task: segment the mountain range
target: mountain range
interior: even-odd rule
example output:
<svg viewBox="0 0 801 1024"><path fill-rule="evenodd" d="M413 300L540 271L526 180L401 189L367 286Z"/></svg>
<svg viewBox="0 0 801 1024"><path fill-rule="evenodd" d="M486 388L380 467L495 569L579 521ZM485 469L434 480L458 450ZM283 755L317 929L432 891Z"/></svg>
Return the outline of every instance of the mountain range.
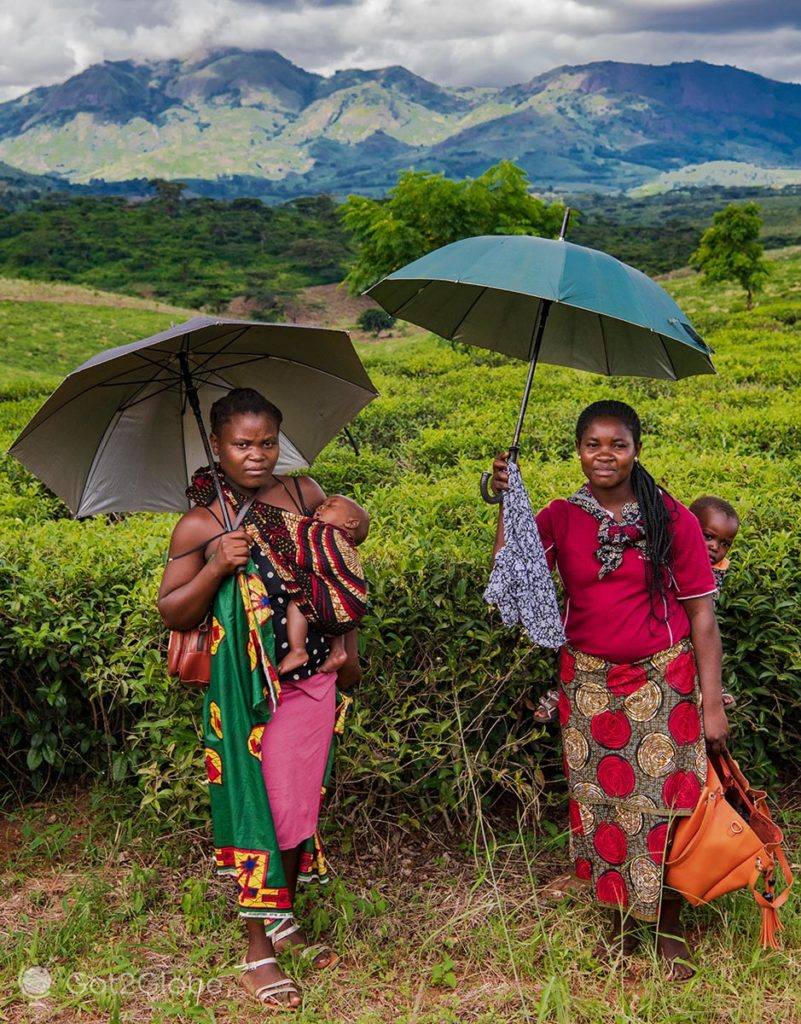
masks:
<svg viewBox="0 0 801 1024"><path fill-rule="evenodd" d="M201 191L283 198L319 192L380 194L393 184L400 170L412 166L459 178L476 175L501 158L511 158L525 168L539 191L613 191L649 187L670 188L672 175L686 181L689 168L703 167L702 180L714 183L718 167L725 168L726 183L748 182L768 168L777 181L801 167L801 85L772 80L734 67L695 62L664 65L606 62L560 67L513 86L451 88L435 84L399 66L373 70L347 69L326 77L301 69L275 51L222 48L181 59L157 61L105 61L59 84L37 88L0 106L0 161L33 175L55 175L71 183L114 182L160 177L190 181Z"/></svg>

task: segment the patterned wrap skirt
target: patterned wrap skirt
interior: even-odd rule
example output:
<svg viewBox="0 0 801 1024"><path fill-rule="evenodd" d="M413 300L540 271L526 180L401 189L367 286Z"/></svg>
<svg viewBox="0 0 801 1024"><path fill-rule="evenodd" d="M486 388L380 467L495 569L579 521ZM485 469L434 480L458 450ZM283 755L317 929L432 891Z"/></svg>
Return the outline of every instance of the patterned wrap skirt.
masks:
<svg viewBox="0 0 801 1024"><path fill-rule="evenodd" d="M591 884L595 899L644 920L655 920L659 913L664 867L671 828L677 817L689 815L696 805L706 778L706 758L699 683L693 647L688 639L632 664L614 664L565 646L561 656L559 709L566 777L568 781L571 852L576 876Z"/></svg>

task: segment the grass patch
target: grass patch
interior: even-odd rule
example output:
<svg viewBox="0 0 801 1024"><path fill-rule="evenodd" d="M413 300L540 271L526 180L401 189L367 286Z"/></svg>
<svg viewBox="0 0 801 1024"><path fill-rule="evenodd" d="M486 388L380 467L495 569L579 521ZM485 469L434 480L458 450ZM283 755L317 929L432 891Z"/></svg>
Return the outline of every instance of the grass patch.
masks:
<svg viewBox="0 0 801 1024"><path fill-rule="evenodd" d="M394 826L361 826L344 834L328 823L335 878L327 889L309 891L300 898L300 912L311 932L336 946L344 960L333 972L318 974L286 953L282 964L302 985L305 1003L295 1019L304 1024L424 1024L548 1022L571 1024L759 1024L794 1019L801 992L795 949L801 939L801 916L794 900L783 911L785 953L757 953L758 914L750 897L740 894L686 914L699 965L698 977L682 988L666 982L652 948L652 932L644 928L641 950L624 963L594 952L607 922L580 892L549 901L542 887L566 867L564 822L558 817L543 831L500 819L485 821L486 839ZM64 792L8 816L2 840L15 854L4 862L3 957L0 1004L11 1020L106 1021L202 1021L211 1024L264 1018L261 1010L239 991L232 967L244 954L244 930L234 912L233 883L213 876L208 856L210 839L202 830L167 836L132 808L132 794L99 788ZM32 964L47 968L53 980L50 991L36 1002L21 995L17 978ZM58 822L71 839L47 857L35 840L46 822ZM784 824L797 851L801 814L784 811Z"/></svg>

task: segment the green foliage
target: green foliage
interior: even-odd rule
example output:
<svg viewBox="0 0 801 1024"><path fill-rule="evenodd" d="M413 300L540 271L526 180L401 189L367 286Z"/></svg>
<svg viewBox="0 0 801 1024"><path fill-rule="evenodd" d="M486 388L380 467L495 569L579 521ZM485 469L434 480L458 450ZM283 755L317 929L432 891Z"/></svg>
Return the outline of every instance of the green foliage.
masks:
<svg viewBox="0 0 801 1024"><path fill-rule="evenodd" d="M705 282L712 283L735 281L745 290L747 297L747 307L751 309L754 293L762 289L770 271L764 259L764 250L759 238L762 223L758 205L752 202L740 205L732 204L714 214L712 226L703 233L698 249L690 256L690 264L702 273Z"/></svg>
<svg viewBox="0 0 801 1024"><path fill-rule="evenodd" d="M524 364L437 340L396 338L359 349L381 395L353 424L362 453L358 458L341 439L326 447L313 471L326 490L348 492L369 508L374 525L363 550L372 590L372 610L361 633L365 673L339 754L334 799L342 820L375 808L402 807L417 818L467 816L475 812L470 777L487 802L507 795L535 811L543 799L544 779L559 762L555 739L532 725L524 699L550 685L556 660L500 626L483 602L495 513L478 498L478 476L511 433L525 376ZM635 405L645 424L644 464L686 504L701 493L716 493L733 502L742 520L720 609L725 655L725 681L739 699L733 718L734 747L756 779L801 770L801 539L797 528L800 455L801 307L797 287L801 258L777 260L760 309L746 312L733 289L712 294L687 277L673 286L683 307L715 349L719 375L677 382L602 378L544 365L537 373L520 461L535 507L574 489L581 479L571 441L574 419L585 403L613 395ZM163 662L164 634L154 606L172 517L149 515L75 522L20 467L8 459L0 468L0 771L19 790L94 771L112 782L136 779L146 810L174 819L205 821L207 805L198 726L200 700L166 679ZM151 328L134 320L105 321L97 309L7 303L8 329L1 359L20 367L39 336L56 354L39 379L42 393L67 361ZM0 445L6 445L36 408L37 398L0 401Z"/></svg>
<svg viewBox="0 0 801 1024"><path fill-rule="evenodd" d="M166 214L171 217L177 214L182 194L186 187L184 183L157 178L149 180L148 184L154 191L156 195L156 199L163 207Z"/></svg>
<svg viewBox="0 0 801 1024"><path fill-rule="evenodd" d="M457 984L457 976L454 969L456 964L448 953L444 953L440 961L432 968L430 976L431 984L437 986L443 986L450 989L456 988Z"/></svg>
<svg viewBox="0 0 801 1024"><path fill-rule="evenodd" d="M181 199L181 183L153 181L158 194L150 201L130 204L120 197L47 198L17 213L0 209L0 275L78 283L106 290L145 295L180 305L221 313L234 298L249 300L252 312L280 316L284 301L304 286L340 281L350 249L332 200L325 195L272 208L252 199L217 200L203 198Z"/></svg>
<svg viewBox="0 0 801 1024"><path fill-rule="evenodd" d="M777 248L801 244L801 188L795 186L782 189L762 189L753 187L721 188L691 188L648 197L637 197L602 194L578 194L567 200L580 211L580 216L572 218L568 234L571 241L605 251L649 274L662 274L685 266L714 214L730 202L758 201L763 222L760 237L765 246Z"/></svg>
<svg viewBox="0 0 801 1024"><path fill-rule="evenodd" d="M439 173L404 171L385 200L374 200L355 195L349 197L343 208L343 222L353 237L358 252L346 278L353 293L361 292L385 275L439 247L466 237L490 234L527 234L555 236L562 220L562 204L548 204L530 194L527 174L512 162L504 160L474 179L454 181Z"/></svg>
<svg viewBox="0 0 801 1024"><path fill-rule="evenodd" d="M396 322L396 318L383 310L375 308L370 308L363 311L359 316L357 320L357 325L361 330L369 332L378 337L382 330L388 330L392 328Z"/></svg>
<svg viewBox="0 0 801 1024"><path fill-rule="evenodd" d="M353 252L339 215L350 206L336 207L329 195L306 197L280 207L269 207L253 197L227 201L181 197L180 183L165 182L151 202L128 203L122 198L48 196L33 205L11 204L0 216L0 274L43 280L58 279L116 291L152 296L184 306L222 311L233 298L246 299L249 313L280 318L287 298L306 285L339 281ZM648 273L661 273L685 266L711 216L729 199L758 199L763 216L762 243L775 246L801 243L800 188L777 190L709 188L638 199L604 195L578 195L569 201L582 212L570 221L570 240L604 250ZM523 222L527 224L532 197L519 193ZM539 233L554 233L558 226L558 214ZM387 202L367 203L366 211L386 210ZM495 230L493 225L476 224L476 230ZM454 182L444 182L440 188L449 193ZM455 187L464 191L470 182ZM508 229L517 230L514 218Z"/></svg>

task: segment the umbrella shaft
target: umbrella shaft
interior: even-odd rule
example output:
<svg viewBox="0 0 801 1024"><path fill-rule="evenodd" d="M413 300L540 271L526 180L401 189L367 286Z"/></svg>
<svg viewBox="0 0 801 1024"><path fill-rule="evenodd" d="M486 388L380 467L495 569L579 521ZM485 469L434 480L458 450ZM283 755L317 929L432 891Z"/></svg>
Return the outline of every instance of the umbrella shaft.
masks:
<svg viewBox="0 0 801 1024"><path fill-rule="evenodd" d="M214 458L207 433L203 422L197 390L189 369L188 358L186 352L179 352L179 358L183 380L187 398L196 419L218 498L225 527L229 531L233 530L227 504L225 500L220 481L214 463Z"/></svg>
<svg viewBox="0 0 801 1024"><path fill-rule="evenodd" d="M510 456L508 461L517 462L519 454L520 440L535 371L552 302L546 299L541 302L539 314L536 325L533 347L527 378L513 442L509 450Z"/></svg>

